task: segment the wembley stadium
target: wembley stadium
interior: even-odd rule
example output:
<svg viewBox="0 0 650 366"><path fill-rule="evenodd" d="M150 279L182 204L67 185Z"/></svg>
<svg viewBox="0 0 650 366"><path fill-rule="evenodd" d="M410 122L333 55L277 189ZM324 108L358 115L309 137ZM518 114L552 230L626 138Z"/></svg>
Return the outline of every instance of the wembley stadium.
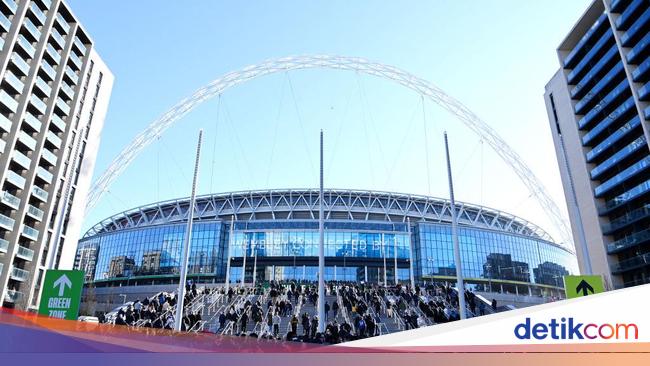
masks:
<svg viewBox="0 0 650 366"><path fill-rule="evenodd" d="M285 280L313 281L317 280L319 193L318 189L282 189L211 194L197 197L193 220L188 278L196 283L223 284L228 274L231 283L242 283L242 273L246 284ZM330 189L324 191L325 223L325 280L391 284L408 282L412 279L419 284L435 281L454 281L456 275L451 234L451 213L449 200L418 195L374 191ZM524 219L493 209L467 203L456 202L463 275L467 287L475 291L514 294L535 297L563 296L562 276L578 273L575 255L553 241L545 231ZM189 198L182 198L138 207L112 216L94 225L79 241L74 268L86 271L86 285L96 289L120 287L125 294L131 288L166 285L169 289L178 284L183 242L188 216Z"/></svg>

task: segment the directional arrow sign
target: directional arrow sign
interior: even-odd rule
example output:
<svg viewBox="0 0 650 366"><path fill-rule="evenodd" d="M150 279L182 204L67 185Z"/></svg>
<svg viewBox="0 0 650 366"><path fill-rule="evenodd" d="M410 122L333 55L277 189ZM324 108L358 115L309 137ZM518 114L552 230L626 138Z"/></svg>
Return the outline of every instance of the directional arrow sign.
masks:
<svg viewBox="0 0 650 366"><path fill-rule="evenodd" d="M604 292L603 276L595 275L590 275L588 276L564 276L565 293L568 299L573 298L582 297L598 293Z"/></svg>
<svg viewBox="0 0 650 366"><path fill-rule="evenodd" d="M578 284L578 286L576 288L576 292L582 292L583 296L585 296L589 295L590 291L592 293L594 293L594 289L587 281L583 280Z"/></svg>
<svg viewBox="0 0 650 366"><path fill-rule="evenodd" d="M83 285L84 275L84 271L48 270L43 281L39 313L47 316L72 320L76 320L78 313Z"/></svg>
<svg viewBox="0 0 650 366"><path fill-rule="evenodd" d="M72 283L65 273L63 275L56 280L53 285L54 288L59 287L58 294L59 297L63 297L65 290L66 287L72 287Z"/></svg>

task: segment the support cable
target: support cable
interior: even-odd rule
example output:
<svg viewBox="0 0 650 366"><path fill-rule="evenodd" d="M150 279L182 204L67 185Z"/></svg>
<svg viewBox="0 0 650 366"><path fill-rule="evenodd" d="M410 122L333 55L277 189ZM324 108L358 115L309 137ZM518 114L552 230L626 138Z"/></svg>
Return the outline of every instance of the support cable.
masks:
<svg viewBox="0 0 650 366"><path fill-rule="evenodd" d="M386 159L383 150L381 142L377 133L378 128L376 128L377 124L376 124L373 116L372 111L369 106L368 99L365 87L358 72L356 74L358 82L360 86L360 91L361 95L362 107L367 114L369 118L372 132L374 132L374 136L377 143L378 148L383 167L387 175L390 175L390 171L388 171L388 167L386 163Z"/></svg>
<svg viewBox="0 0 650 366"><path fill-rule="evenodd" d="M427 192L430 197L431 194L431 186L430 171L429 156L428 141L427 128L425 108L424 100L424 96L421 95L422 114L423 118L424 134L424 140L425 154L426 164L427 184L428 190Z"/></svg>
<svg viewBox="0 0 650 366"><path fill-rule="evenodd" d="M316 174L317 172L313 163L312 159L312 155L311 151L307 142L304 125L300 111L298 107L297 99L295 93L292 81L288 72L285 72L287 78L291 93L295 110L299 124L300 129L302 137L303 144L306 150L312 174Z"/></svg>
<svg viewBox="0 0 650 366"><path fill-rule="evenodd" d="M214 170L216 163L216 149L218 137L218 131L220 115L221 105L221 94L219 94L218 97L217 111L216 115L215 126L214 142L213 144L211 164L210 183L210 193L214 192L213 189Z"/></svg>
<svg viewBox="0 0 650 366"><path fill-rule="evenodd" d="M405 129L404 134L401 140L396 153L395 158L392 163L390 169L391 174L387 175L385 186L388 187L391 180L395 174L393 174L400 157L401 157L402 151L407 142L411 132L415 123L415 118L417 114L418 107L417 102L414 107L410 117L407 123L407 128ZM400 179L404 175L399 175Z"/></svg>
<svg viewBox="0 0 650 366"><path fill-rule="evenodd" d="M270 155L269 160L267 167L266 187L269 187L272 168L275 151L277 140L277 136L279 128L281 114L283 105L284 95L285 90L286 78L283 78L283 80L281 88L280 99L276 116L275 124Z"/></svg>

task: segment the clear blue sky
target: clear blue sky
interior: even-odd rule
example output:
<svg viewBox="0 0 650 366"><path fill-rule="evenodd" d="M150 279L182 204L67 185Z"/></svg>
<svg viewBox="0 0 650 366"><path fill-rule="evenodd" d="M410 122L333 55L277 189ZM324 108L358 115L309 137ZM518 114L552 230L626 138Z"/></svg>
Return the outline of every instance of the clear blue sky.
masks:
<svg viewBox="0 0 650 366"><path fill-rule="evenodd" d="M224 73L270 58L301 54L333 54L362 57L401 68L432 82L469 107L503 136L542 180L563 210L565 206L543 100L543 87L559 65L554 50L590 2L586 0L507 1L239 1L69 0L71 7L94 39L97 49L116 76L95 173L96 178L131 139L175 103ZM482 147L477 136L434 103L424 102L424 116L420 96L388 81L344 71L308 70L263 77L229 90L221 97L207 101L171 128L136 159L86 219L84 230L103 218L138 205L189 195L195 141L200 127L205 129L205 147L201 159L200 193L269 188L316 187L318 129L324 128L326 136L326 185L330 187L386 190L448 197L441 131L449 130L458 199L497 208L526 218L555 234L546 217L517 178L486 144Z"/></svg>

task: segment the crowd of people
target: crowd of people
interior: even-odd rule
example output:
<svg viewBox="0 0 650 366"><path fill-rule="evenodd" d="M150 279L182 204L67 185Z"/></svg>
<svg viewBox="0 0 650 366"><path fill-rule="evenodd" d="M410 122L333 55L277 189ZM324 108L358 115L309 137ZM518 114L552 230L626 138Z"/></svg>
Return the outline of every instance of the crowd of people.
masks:
<svg viewBox="0 0 650 366"><path fill-rule="evenodd" d="M412 287L399 285L389 287L360 283L329 282L326 286L325 317L325 327L323 332L318 332L318 288L315 282L272 281L256 288L238 286L197 289L195 284L187 285L181 330L197 330L215 333L304 342L332 344L375 336L399 330L415 329L422 326L460 320L458 294L449 284L430 284ZM162 292L152 297L128 303L116 313L114 324L173 329L175 322L175 308L177 300L174 294ZM486 314L486 304L478 299L472 291L466 290L464 294L467 305L467 317ZM208 300L213 301L208 319L202 320L203 306L207 306ZM496 302L492 302L492 308L496 311ZM199 301L202 306L194 307Z"/></svg>
<svg viewBox="0 0 650 366"><path fill-rule="evenodd" d="M271 282L266 292L259 290L253 293L258 298L251 302L251 293L241 288L230 288L225 299L229 305L218 316L218 325L214 331L220 334L245 335L262 338L281 339L293 341L324 343L336 343L375 336L394 330L414 329L426 325L451 321L460 319L458 308L458 295L449 285L430 284L422 288L417 285L414 289L399 285L390 288L360 283L331 282L327 284L325 307L325 332L318 332L318 319L317 312L318 292L316 283ZM477 302L474 292L466 291L465 295L469 309L466 315L475 317L477 306L481 316L485 313L485 304L481 301ZM239 301L233 298L240 295Z"/></svg>
<svg viewBox="0 0 650 366"><path fill-rule="evenodd" d="M99 322L104 322L109 321L117 325L138 326L163 329L174 329L175 323L175 311L178 299L174 293L161 292L153 296L127 303L119 308L115 314L113 319L101 318ZM201 311L192 311L190 307L195 299L198 299L200 295L209 295L210 289L206 288L197 290L196 283L186 285L183 316L181 324L181 330L189 330L201 321Z"/></svg>

